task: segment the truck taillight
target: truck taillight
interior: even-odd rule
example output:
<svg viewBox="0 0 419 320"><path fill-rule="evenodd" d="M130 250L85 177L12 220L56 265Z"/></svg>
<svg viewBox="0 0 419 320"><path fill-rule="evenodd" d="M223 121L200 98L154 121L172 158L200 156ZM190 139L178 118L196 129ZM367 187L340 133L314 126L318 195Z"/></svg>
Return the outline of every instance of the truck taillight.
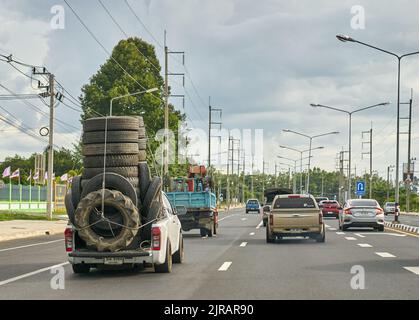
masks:
<svg viewBox="0 0 419 320"><path fill-rule="evenodd" d="M273 226L274 224L273 214L270 214L269 217L269 222L270 226Z"/></svg>
<svg viewBox="0 0 419 320"><path fill-rule="evenodd" d="M319 224L323 224L323 216L321 212L319 214Z"/></svg>
<svg viewBox="0 0 419 320"><path fill-rule="evenodd" d="M64 234L65 240L65 244L66 252L72 252L73 250L73 232L72 228L66 228Z"/></svg>
<svg viewBox="0 0 419 320"><path fill-rule="evenodd" d="M152 230L152 249L157 251L160 250L161 246L161 231L159 227L153 227Z"/></svg>

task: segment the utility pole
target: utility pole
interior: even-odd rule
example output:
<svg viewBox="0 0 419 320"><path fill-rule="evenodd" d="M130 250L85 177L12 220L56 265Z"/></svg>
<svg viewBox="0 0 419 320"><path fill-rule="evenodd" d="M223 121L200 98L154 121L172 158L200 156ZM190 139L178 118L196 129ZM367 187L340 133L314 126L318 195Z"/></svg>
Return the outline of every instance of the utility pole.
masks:
<svg viewBox="0 0 419 320"><path fill-rule="evenodd" d="M263 161L263 165L262 180L262 194L263 200L262 200L264 203L265 184L265 164L268 162Z"/></svg>
<svg viewBox="0 0 419 320"><path fill-rule="evenodd" d="M413 171L411 167L412 167L411 151L411 141L412 111L413 93L413 89L411 89L411 97L408 103L399 103L402 104L408 104L409 106L409 112L408 117L402 118L399 119L402 120L408 120L408 133L407 131L408 139L408 154L407 165L406 169L403 170L403 176L405 185L406 199L406 212L410 212L410 184L413 179ZM399 134L406 134L406 132L402 132Z"/></svg>
<svg viewBox="0 0 419 320"><path fill-rule="evenodd" d="M254 177L253 173L254 167L254 156L252 153L252 162L251 166L252 164L251 170L252 168L251 177L251 193L253 199L254 197Z"/></svg>
<svg viewBox="0 0 419 320"><path fill-rule="evenodd" d="M277 176L277 170L278 166L276 162L275 164L275 185L276 189L278 186L277 179L278 181Z"/></svg>
<svg viewBox="0 0 419 320"><path fill-rule="evenodd" d="M213 108L211 105L211 97L209 97L209 114L208 133L208 170L210 170L211 164L211 147L212 129L212 125L219 125L221 131L221 127L222 123L221 121L222 113L222 109L218 108ZM220 121L218 122L213 122L212 119L212 112L217 112L219 113Z"/></svg>
<svg viewBox="0 0 419 320"><path fill-rule="evenodd" d="M362 138L364 138L364 134L368 134L369 138L369 140L365 142L362 142L362 146L363 148L364 144L369 144L369 151L367 152L362 152L361 156L363 160L363 157L365 155L369 155L370 165L369 163L370 170L369 193L369 198L372 199L372 191L373 187L372 184L373 178L372 174L373 168L373 141L372 143L373 138L373 134L372 123L371 125L371 129L367 131L363 131L362 134Z"/></svg>
<svg viewBox="0 0 419 320"><path fill-rule="evenodd" d="M245 188L244 190L245 186L245 165L246 157L244 149L243 151L243 171L242 188L242 200L244 204L245 200Z"/></svg>
<svg viewBox="0 0 419 320"><path fill-rule="evenodd" d="M389 202L389 198L390 194L389 196L390 184L390 170L395 166L391 165L387 167L387 194L386 198L387 200L385 201Z"/></svg>
<svg viewBox="0 0 419 320"><path fill-rule="evenodd" d="M54 84L55 78L54 80L54 75L50 73L49 76L50 105L49 126L49 135L48 158L48 181L47 186L48 184L47 195L47 211L48 219L52 221L53 209L53 199L54 187L53 183L54 165L54 147L53 149L54 141L54 107L55 99Z"/></svg>

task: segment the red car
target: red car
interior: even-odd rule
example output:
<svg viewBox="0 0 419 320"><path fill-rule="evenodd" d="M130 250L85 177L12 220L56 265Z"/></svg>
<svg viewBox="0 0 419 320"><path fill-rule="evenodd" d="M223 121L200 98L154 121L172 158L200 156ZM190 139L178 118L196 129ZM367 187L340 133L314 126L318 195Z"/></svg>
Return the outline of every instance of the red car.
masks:
<svg viewBox="0 0 419 320"><path fill-rule="evenodd" d="M337 219L339 219L339 211L341 208L340 204L335 200L325 200L320 202L320 205L322 209L322 213L324 217L334 217Z"/></svg>

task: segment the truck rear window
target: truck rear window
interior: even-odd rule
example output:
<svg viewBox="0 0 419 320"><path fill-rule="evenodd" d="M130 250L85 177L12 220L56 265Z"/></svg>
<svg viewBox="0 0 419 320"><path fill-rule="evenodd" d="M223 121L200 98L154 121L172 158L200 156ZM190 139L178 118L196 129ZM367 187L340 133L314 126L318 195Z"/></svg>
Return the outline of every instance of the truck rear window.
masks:
<svg viewBox="0 0 419 320"><path fill-rule="evenodd" d="M279 198L275 201L274 205L274 209L279 209L306 208L316 208L315 203L312 198L307 197L303 197L301 198Z"/></svg>
<svg viewBox="0 0 419 320"><path fill-rule="evenodd" d="M258 204L258 201L256 200L249 200L247 203L247 204L256 205Z"/></svg>

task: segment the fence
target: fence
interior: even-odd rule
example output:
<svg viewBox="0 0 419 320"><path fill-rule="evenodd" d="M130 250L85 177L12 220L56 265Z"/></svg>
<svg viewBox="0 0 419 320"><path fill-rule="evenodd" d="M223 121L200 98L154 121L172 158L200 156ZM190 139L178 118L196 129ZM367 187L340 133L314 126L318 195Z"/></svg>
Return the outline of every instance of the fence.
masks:
<svg viewBox="0 0 419 320"><path fill-rule="evenodd" d="M0 210L40 210L45 211L47 202L47 188L44 186L35 186L17 185L3 184L0 188ZM55 185L53 197L54 205L54 209L65 209L64 199L67 189L67 185Z"/></svg>

